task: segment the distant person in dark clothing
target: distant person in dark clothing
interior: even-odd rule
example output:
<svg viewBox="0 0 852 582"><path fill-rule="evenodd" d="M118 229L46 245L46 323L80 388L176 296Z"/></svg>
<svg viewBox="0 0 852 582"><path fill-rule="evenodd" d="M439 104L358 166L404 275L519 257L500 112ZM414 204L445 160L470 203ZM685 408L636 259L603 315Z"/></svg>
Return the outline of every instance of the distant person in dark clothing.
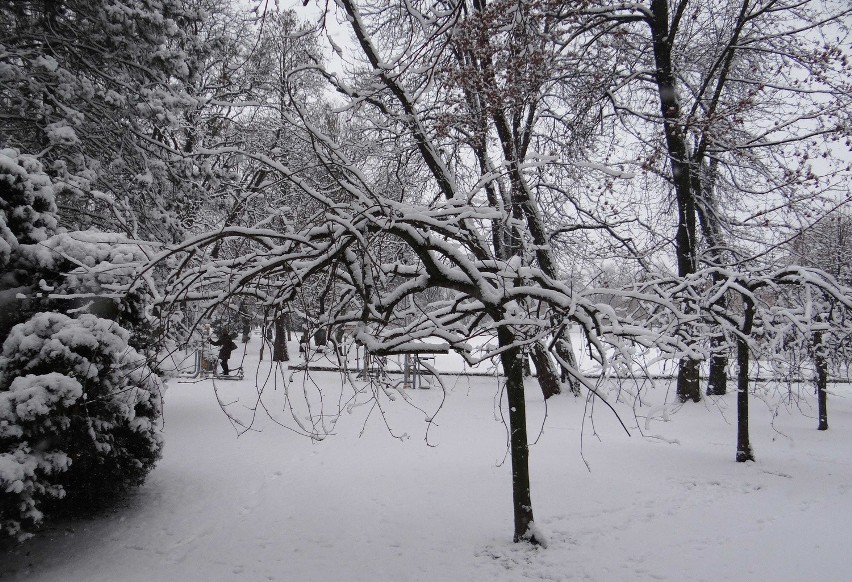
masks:
<svg viewBox="0 0 852 582"><path fill-rule="evenodd" d="M237 347L233 340L236 336L236 334L232 335L226 332L221 332L218 341L211 340L212 345L220 347L219 353L219 357L224 375L229 375L230 369L229 371L228 361L232 353Z"/></svg>

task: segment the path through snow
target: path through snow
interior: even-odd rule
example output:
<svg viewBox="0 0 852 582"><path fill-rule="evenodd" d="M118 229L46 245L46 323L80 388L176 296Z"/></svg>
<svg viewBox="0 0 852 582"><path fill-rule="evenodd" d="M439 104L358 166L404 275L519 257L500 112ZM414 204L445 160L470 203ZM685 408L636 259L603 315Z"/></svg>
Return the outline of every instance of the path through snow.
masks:
<svg viewBox="0 0 852 582"><path fill-rule="evenodd" d="M752 581L848 580L849 552L845 545L852 535L852 399L846 386L831 397L830 432L815 431L816 421L783 407L771 428L771 410L755 399L753 422L757 463L735 464L734 398L685 407L669 415L670 422L653 421L643 438L627 405L619 409L633 427L628 438L602 405L595 410L596 438L587 420L584 452L592 470L588 472L578 451L584 401L562 396L548 403L545 430L532 450L533 496L538 524L552 541L546 551L511 543L510 472L504 459L506 434L495 407L496 379L464 377L453 385L430 433L431 447L424 442L425 417L441 404L439 390L409 391L410 397L425 413L395 402L387 418L394 430L412 437L394 440L375 411L364 427L365 407L344 416L329 439L317 444L260 418L253 430L238 437L220 409L209 380L192 384L171 383L167 395L164 457L145 485L115 511L92 520L54 526L31 542L0 555L0 578L32 582L73 581L229 580L314 582L588 580ZM239 414L246 414L256 389L250 374L242 382L218 383L220 396ZM536 436L545 408L533 382L529 389L530 433ZM637 412L662 417L664 390L659 388ZM332 384L337 376L326 372L313 375L320 385ZM269 404L283 409L279 392L268 393ZM249 355L247 370L258 365Z"/></svg>

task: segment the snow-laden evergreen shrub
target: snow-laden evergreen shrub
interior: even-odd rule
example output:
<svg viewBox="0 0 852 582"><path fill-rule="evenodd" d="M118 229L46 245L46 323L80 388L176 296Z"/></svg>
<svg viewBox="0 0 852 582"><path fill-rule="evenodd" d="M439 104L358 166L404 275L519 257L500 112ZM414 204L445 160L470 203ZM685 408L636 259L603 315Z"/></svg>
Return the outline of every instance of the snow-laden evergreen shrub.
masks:
<svg viewBox="0 0 852 582"><path fill-rule="evenodd" d="M128 289L129 282L134 281L140 265L149 261L139 243L128 241L126 236L116 233L89 230L60 232L35 245L21 245L18 255L51 290L52 302L42 302L42 311L75 309L84 305L87 312L116 321L131 333L130 345L149 357L149 365L154 364L161 339L156 329L159 318L148 312L152 299L147 287L138 279L132 289Z"/></svg>
<svg viewBox="0 0 852 582"><path fill-rule="evenodd" d="M20 244L31 244L41 242L53 233L57 225L55 200L52 182L44 172L41 164L35 157L21 153L13 148L0 149L0 268L7 268L11 262L12 254Z"/></svg>
<svg viewBox="0 0 852 582"><path fill-rule="evenodd" d="M0 533L26 538L28 529L41 521L43 512L69 512L96 507L143 481L160 455L162 443L160 432L162 382L148 368L143 357L128 345L129 333L113 321L86 314L73 319L60 313L37 313L26 322L16 325L4 343L0 364Z"/></svg>

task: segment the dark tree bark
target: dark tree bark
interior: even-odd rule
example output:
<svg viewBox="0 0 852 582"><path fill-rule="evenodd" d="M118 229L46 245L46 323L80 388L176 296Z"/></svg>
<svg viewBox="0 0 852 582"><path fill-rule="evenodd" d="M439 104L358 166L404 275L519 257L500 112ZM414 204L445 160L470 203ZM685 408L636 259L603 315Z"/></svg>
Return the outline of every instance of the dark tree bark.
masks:
<svg viewBox="0 0 852 582"><path fill-rule="evenodd" d="M826 355L826 347L823 333L818 331L813 334L813 340L814 350L813 355L816 372L816 387L818 407L818 430L828 430L827 411L827 391L828 365Z"/></svg>
<svg viewBox="0 0 852 582"><path fill-rule="evenodd" d="M750 444L749 433L749 344L748 339L752 331L755 310L753 301L748 297L744 295L744 310L743 323L736 341L738 370L737 379L737 412L738 420L737 424L738 430L736 460L738 462L755 461L754 455Z"/></svg>
<svg viewBox="0 0 852 582"><path fill-rule="evenodd" d="M681 111L677 93L676 79L672 62L672 47L677 30L675 24L670 26L668 6L668 0L652 0L650 23L656 71L655 75L658 95L677 206L678 220L675 240L678 275L682 277L695 273L697 268L696 210L695 195L692 186L692 172L686 137L681 122ZM680 361L677 379L677 396L682 403L691 400L697 403L701 398L699 379L699 361L685 358ZM683 307L688 312L694 310L690 304Z"/></svg>
<svg viewBox="0 0 852 582"><path fill-rule="evenodd" d="M707 396L720 396L727 394L727 369L729 360L728 353L728 345L724 334L721 329L717 329L710 339L710 345L711 353L709 371L709 377L706 392ZM716 304L716 307L724 311L728 306L727 296L722 295ZM719 274L714 272L713 277L714 283L718 283L723 277Z"/></svg>
<svg viewBox="0 0 852 582"><path fill-rule="evenodd" d="M542 540L537 539L531 527L534 521L531 498L529 464L529 451L526 422L522 352L517 346L506 349L500 356L506 378L506 389L509 411L510 448L511 455L514 517L514 542L525 541L535 545L541 544ZM498 329L498 339L500 346L511 346L515 339L511 331L504 326Z"/></svg>
<svg viewBox="0 0 852 582"><path fill-rule="evenodd" d="M550 358L547 351L544 346L537 342L532 345L530 354L536 369L538 382L545 399L561 393L561 385Z"/></svg>
<svg viewBox="0 0 852 582"><path fill-rule="evenodd" d="M279 315L274 321L273 359L276 362L289 361L289 355L287 349L285 316Z"/></svg>
<svg viewBox="0 0 852 582"><path fill-rule="evenodd" d="M692 359L685 358L680 360L677 378L677 393L678 399L682 402L686 402L690 400L694 402L699 402L701 398L700 387L700 361Z"/></svg>
<svg viewBox="0 0 852 582"><path fill-rule="evenodd" d="M728 355L722 351L727 349L724 336L722 335L715 335L711 337L711 347L712 355L710 361L709 377L706 392L707 396L720 396L727 393L727 375Z"/></svg>
<svg viewBox="0 0 852 582"><path fill-rule="evenodd" d="M706 254L711 266L724 267L724 241L715 199L715 185L718 168L718 161L714 159L701 166L701 170L693 178L693 191L700 193L696 206L697 215L702 234L708 246ZM710 348L709 377L706 392L707 396L720 396L727 393L727 370L729 359L727 341L719 326L710 339ZM728 308L727 295L722 295L714 307L723 312ZM725 276L720 272L714 271L712 277L714 284L720 284Z"/></svg>
<svg viewBox="0 0 852 582"><path fill-rule="evenodd" d="M707 396L720 396L727 394L727 369L729 360L728 353L728 345L724 334L721 329L717 329L710 339L710 345L711 353L709 371L709 377L706 392ZM722 310L727 309L728 303L726 296L722 296L717 303L716 306ZM714 273L714 282L719 276Z"/></svg>
<svg viewBox="0 0 852 582"><path fill-rule="evenodd" d="M316 330L314 334L314 342L317 347L325 346L327 341L327 333L324 327Z"/></svg>
<svg viewBox="0 0 852 582"><path fill-rule="evenodd" d="M562 329L555 343L555 351L558 358L566 363L574 369L580 371L573 348L570 341L569 331L567 327ZM575 396L580 396L581 392L580 387L581 385L579 380L568 373L564 367L560 364L559 368L560 372L560 380L561 384L566 385L571 393Z"/></svg>

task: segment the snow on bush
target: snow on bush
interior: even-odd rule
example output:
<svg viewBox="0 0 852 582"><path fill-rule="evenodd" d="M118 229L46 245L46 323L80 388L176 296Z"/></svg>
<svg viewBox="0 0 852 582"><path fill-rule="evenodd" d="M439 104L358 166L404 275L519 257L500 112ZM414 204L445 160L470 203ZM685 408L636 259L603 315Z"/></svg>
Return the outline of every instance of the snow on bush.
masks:
<svg viewBox="0 0 852 582"><path fill-rule="evenodd" d="M90 230L88 231L74 231L59 233L44 240L40 244L21 248L21 252L34 267L44 271L65 273L62 288L74 293L101 293L116 290L127 283L136 273L139 266L148 260L137 242L129 241L122 234Z"/></svg>
<svg viewBox="0 0 852 582"><path fill-rule="evenodd" d="M152 354L157 351L157 317L147 312L151 305L149 288L136 278L139 267L147 262L143 245L117 233L89 230L60 232L35 245L21 245L18 250L19 262L28 265L46 282L43 287L49 290L58 310L80 309L99 316L115 320L132 334L131 345L139 351Z"/></svg>
<svg viewBox="0 0 852 582"><path fill-rule="evenodd" d="M141 483L160 455L162 443L160 433L162 383L148 368L143 357L128 345L129 333L112 321L85 314L73 319L61 313L37 313L26 322L16 325L5 342L0 360L0 533L26 538L26 530L41 521L43 512L73 511L95 507L133 486Z"/></svg>
<svg viewBox="0 0 852 582"><path fill-rule="evenodd" d="M22 541L33 535L26 531L27 526L40 523L44 514L37 508L38 500L44 498L61 499L64 495L64 489L59 485L52 484L50 477L67 469L70 463L68 457L63 453L53 453L34 450L24 443L19 442L12 445L9 450L0 454L0 512L0 536L8 535Z"/></svg>
<svg viewBox="0 0 852 582"><path fill-rule="evenodd" d="M35 157L21 153L15 148L0 149L0 267L6 267L9 263L12 253L19 244L34 244L46 239L56 230L56 207L52 182L44 172L40 163Z"/></svg>
<svg viewBox="0 0 852 582"><path fill-rule="evenodd" d="M147 258L137 242L128 240L124 235L93 230L57 233L57 212L53 184L36 158L9 148L0 150L0 267L12 266L51 279L59 279L58 293L81 294L89 293L100 294L115 290L132 279L139 264L147 262Z"/></svg>

